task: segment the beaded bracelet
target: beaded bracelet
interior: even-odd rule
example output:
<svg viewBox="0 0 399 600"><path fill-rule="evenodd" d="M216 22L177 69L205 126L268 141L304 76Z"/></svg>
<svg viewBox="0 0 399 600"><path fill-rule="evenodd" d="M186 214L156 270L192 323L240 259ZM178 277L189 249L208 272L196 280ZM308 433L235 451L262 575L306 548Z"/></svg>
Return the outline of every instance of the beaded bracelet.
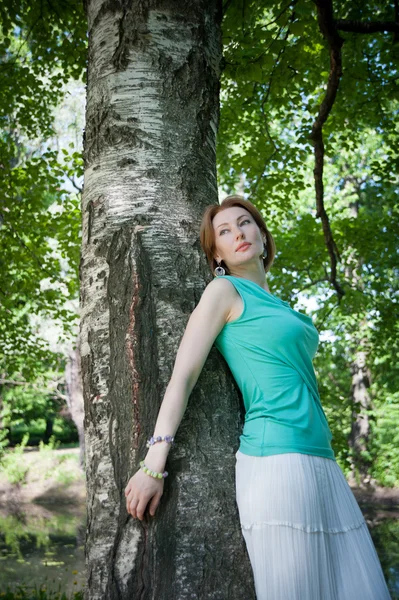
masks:
<svg viewBox="0 0 399 600"><path fill-rule="evenodd" d="M147 441L146 446L147 444L147 448L149 448L153 445L158 442L164 441L173 445L174 441L174 437L169 435L152 437L148 440Z"/></svg>
<svg viewBox="0 0 399 600"><path fill-rule="evenodd" d="M143 459L140 463L140 468L148 475L154 478L160 479L165 478L168 476L168 472L164 471L163 473L159 473L151 470L144 464L144 460Z"/></svg>

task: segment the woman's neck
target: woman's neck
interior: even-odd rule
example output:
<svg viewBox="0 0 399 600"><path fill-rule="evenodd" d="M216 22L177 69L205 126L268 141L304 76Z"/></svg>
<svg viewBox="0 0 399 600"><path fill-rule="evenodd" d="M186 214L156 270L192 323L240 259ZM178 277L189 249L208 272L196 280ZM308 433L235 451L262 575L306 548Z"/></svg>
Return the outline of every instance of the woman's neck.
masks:
<svg viewBox="0 0 399 600"><path fill-rule="evenodd" d="M263 274L259 272L245 271L237 272L231 272L230 274L235 277L249 280L258 285L265 290L270 293L266 278L266 275L263 269Z"/></svg>

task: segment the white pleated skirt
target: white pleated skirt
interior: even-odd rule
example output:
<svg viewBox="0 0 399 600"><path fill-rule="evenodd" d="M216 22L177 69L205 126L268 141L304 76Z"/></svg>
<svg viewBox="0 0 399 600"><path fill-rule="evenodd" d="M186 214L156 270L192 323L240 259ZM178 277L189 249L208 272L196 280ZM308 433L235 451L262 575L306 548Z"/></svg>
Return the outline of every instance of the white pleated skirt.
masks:
<svg viewBox="0 0 399 600"><path fill-rule="evenodd" d="M238 451L236 455L236 495L242 530L253 571L257 600L391 600L379 559L362 513L339 465L333 460L317 456L295 453L280 454L264 457L249 456Z"/></svg>

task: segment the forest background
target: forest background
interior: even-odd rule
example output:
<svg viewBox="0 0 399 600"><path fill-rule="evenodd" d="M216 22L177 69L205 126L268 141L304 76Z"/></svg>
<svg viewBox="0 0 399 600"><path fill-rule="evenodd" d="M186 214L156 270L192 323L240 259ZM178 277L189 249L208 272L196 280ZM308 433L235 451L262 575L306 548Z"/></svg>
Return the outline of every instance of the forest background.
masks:
<svg viewBox="0 0 399 600"><path fill-rule="evenodd" d="M224 50L217 156L220 196L235 192L244 194L260 208L277 243L277 258L268 279L271 292L311 315L322 339L314 362L321 396L333 434L333 445L344 472L363 482L374 481L387 486L399 486L398 297L398 170L399 154L398 113L399 12L397 2L340 2L334 27L331 11L318 18L317 4L308 0L250 2L225 0L222 26ZM65 443L79 440L68 410L69 393L65 375L76 341L78 322L78 276L80 237L80 200L83 166L81 159L87 38L84 12L80 2L17 2L0 2L1 33L0 44L0 171L1 185L0 208L0 404L1 416L0 445L5 449L18 444L48 442L52 436Z"/></svg>

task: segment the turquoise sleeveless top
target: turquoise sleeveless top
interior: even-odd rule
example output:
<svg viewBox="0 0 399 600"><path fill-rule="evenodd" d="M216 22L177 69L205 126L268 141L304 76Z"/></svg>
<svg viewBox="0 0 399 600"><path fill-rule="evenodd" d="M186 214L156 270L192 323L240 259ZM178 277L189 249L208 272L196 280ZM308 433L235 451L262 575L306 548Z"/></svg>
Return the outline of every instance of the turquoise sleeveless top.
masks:
<svg viewBox="0 0 399 600"><path fill-rule="evenodd" d="M321 404L312 360L316 352L319 340L318 333L310 317L292 309L288 303L271 294L257 284L247 279L225 275L241 296L244 306L242 314L232 322L226 323L215 340L215 345L225 359L242 393L246 415L239 449L242 453L254 456L264 456L294 452L315 455L336 460L330 443L332 436Z"/></svg>

